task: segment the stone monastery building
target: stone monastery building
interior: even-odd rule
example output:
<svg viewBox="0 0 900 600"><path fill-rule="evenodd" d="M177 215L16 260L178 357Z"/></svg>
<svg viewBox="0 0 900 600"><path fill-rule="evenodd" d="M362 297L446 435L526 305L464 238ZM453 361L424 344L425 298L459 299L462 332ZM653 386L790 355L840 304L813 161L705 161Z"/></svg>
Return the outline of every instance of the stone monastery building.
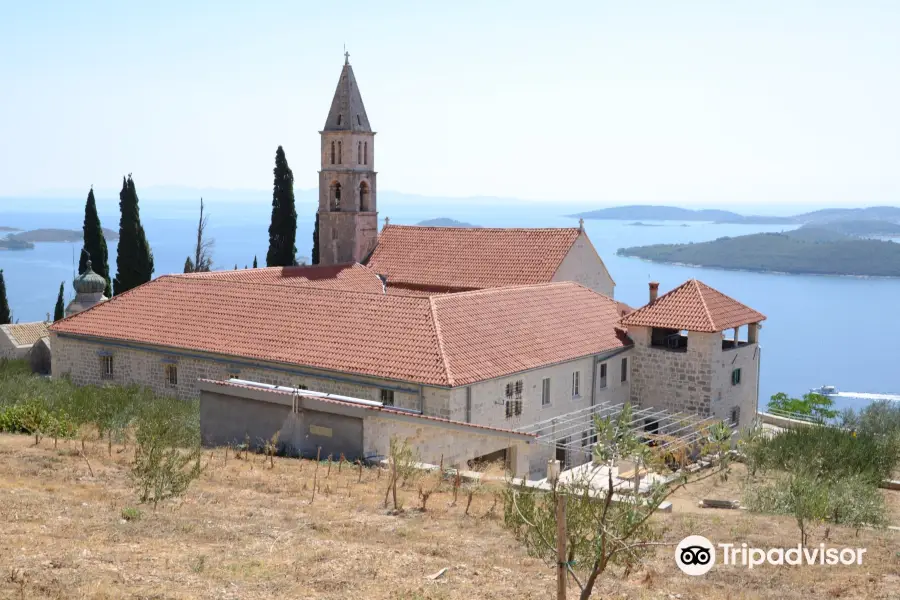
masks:
<svg viewBox="0 0 900 600"><path fill-rule="evenodd" d="M425 460L465 461L484 456L503 457L519 473L539 473L548 458L522 429L601 404L622 404L715 417L740 428L749 425L756 413L760 354L757 331L765 316L699 281L691 280L663 295L651 283L647 305L634 310L614 301L614 282L583 228L547 229L445 228L384 225L379 233L374 137L350 63L345 62L321 137L319 196L320 265L167 275L83 310L51 325L52 376L68 376L78 384L135 383L186 399L201 398L202 433L207 444L269 439L277 430L280 440L303 454L384 455L391 435L404 435L417 445ZM589 444L588 434L580 432L559 442Z"/></svg>

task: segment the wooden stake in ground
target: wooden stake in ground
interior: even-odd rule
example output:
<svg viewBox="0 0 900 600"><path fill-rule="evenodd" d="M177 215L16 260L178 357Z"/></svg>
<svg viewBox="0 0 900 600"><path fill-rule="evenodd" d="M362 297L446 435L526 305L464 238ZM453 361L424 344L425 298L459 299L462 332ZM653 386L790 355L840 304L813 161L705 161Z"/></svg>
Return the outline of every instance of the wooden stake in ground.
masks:
<svg viewBox="0 0 900 600"><path fill-rule="evenodd" d="M566 496L563 494L557 494L557 558L558 562L557 571L557 600L566 600L567 567L566 554Z"/></svg>
<svg viewBox="0 0 900 600"><path fill-rule="evenodd" d="M312 504L314 500L317 484L317 473L319 465L321 450L321 446L317 450L316 467L314 473L314 477L313 490L311 499L310 504Z"/></svg>

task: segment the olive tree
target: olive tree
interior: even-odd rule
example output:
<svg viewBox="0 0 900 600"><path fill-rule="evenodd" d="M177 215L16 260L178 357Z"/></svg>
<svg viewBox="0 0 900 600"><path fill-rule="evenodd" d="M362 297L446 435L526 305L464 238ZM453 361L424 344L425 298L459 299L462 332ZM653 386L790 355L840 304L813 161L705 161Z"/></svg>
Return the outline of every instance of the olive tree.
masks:
<svg viewBox="0 0 900 600"><path fill-rule="evenodd" d="M602 419L595 416L596 443L593 447L593 464L574 480L563 483L557 481L549 492L520 487L511 480L504 493L504 521L526 545L530 554L541 558L549 564L557 565L557 499L564 494L566 502L566 568L570 577L578 585L581 600L589 598L598 579L614 566L627 574L659 545L675 545L677 541L665 540L663 527L650 520L666 499L683 486L710 477L727 475L731 430L723 424L697 426L696 454L709 457L715 467L690 474L683 468L667 477L655 479L644 494L632 483L619 480L613 476L612 466L619 460L629 460L659 472L665 472L664 455L673 449L651 448L631 425L631 409L627 406L619 415Z"/></svg>

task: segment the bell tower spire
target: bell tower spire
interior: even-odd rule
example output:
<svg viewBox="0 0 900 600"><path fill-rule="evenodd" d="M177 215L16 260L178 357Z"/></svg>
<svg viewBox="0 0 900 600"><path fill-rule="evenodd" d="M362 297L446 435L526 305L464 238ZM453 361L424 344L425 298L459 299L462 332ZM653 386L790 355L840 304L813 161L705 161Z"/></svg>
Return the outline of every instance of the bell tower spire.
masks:
<svg viewBox="0 0 900 600"><path fill-rule="evenodd" d="M346 49L344 55L345 61L324 127L321 133L321 165L319 185L319 264L336 264L363 261L375 246L377 235L376 173L374 169L374 137Z"/></svg>

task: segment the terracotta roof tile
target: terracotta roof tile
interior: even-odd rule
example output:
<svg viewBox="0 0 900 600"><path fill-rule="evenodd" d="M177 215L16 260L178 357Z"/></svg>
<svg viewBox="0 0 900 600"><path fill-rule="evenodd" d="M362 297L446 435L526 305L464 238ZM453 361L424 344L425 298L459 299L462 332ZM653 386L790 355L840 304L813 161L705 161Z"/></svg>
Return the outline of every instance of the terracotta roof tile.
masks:
<svg viewBox="0 0 900 600"><path fill-rule="evenodd" d="M520 286L434 296L430 299L434 306L449 376L455 385L463 385L624 347L630 342L615 331L619 318L615 301L576 283L561 282L531 286Z"/></svg>
<svg viewBox="0 0 900 600"><path fill-rule="evenodd" d="M202 273L176 274L171 276L178 277L279 284L280 285L334 289L375 293L383 293L382 281L375 272L358 263L349 263L340 265L324 266L270 267L264 268L211 271Z"/></svg>
<svg viewBox="0 0 900 600"><path fill-rule="evenodd" d="M47 322L31 322L30 323L12 324L3 325L2 328L13 342L17 345L32 345L40 339L49 335Z"/></svg>
<svg viewBox="0 0 900 600"><path fill-rule="evenodd" d="M760 322L766 319L764 315L696 279L691 279L648 304L625 316L622 320L622 325L654 327L703 332L719 332L742 325Z"/></svg>
<svg viewBox="0 0 900 600"><path fill-rule="evenodd" d="M578 228L471 228L406 226L388 225L383 228L376 247L367 265L378 273L387 276L388 285L394 284L443 288L456 291L515 285L526 285L550 282L563 259L581 233Z"/></svg>
<svg viewBox="0 0 900 600"><path fill-rule="evenodd" d="M462 385L626 346L628 341L615 330L619 318L614 301L572 282L505 288L427 297L387 295L216 279L212 277L165 276L52 325L51 330L59 333L127 341L326 369L441 386Z"/></svg>

